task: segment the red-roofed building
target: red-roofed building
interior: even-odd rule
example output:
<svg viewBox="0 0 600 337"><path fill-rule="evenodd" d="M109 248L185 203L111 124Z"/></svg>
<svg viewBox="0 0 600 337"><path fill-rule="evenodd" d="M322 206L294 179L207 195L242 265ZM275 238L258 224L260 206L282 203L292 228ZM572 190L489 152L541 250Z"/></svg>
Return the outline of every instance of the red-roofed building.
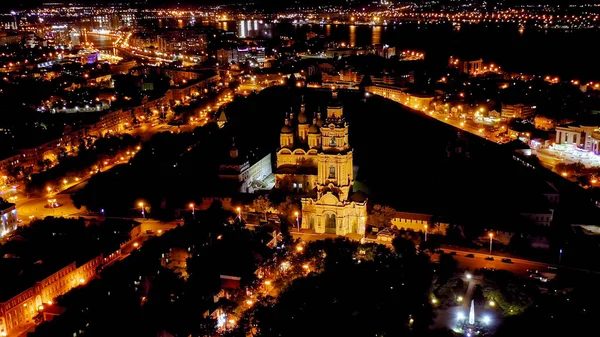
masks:
<svg viewBox="0 0 600 337"><path fill-rule="evenodd" d="M225 275L220 275L221 285L221 289L228 290L240 289L241 287L241 277Z"/></svg>

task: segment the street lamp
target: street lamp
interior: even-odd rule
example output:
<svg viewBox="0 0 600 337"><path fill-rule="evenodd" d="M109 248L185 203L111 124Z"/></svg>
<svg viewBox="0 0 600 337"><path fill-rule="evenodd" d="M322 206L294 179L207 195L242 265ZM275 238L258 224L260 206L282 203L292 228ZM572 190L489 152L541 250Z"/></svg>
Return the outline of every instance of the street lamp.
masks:
<svg viewBox="0 0 600 337"><path fill-rule="evenodd" d="M492 249L493 237L493 233L489 233L490 243L490 256L492 253Z"/></svg>
<svg viewBox="0 0 600 337"><path fill-rule="evenodd" d="M296 223L298 228L298 232L300 232L299 217L298 219L299 213L296 211L294 214L296 218Z"/></svg>
<svg viewBox="0 0 600 337"><path fill-rule="evenodd" d="M240 222L241 220L241 209L240 207L236 207L238 208L236 209L238 213L238 216Z"/></svg>
<svg viewBox="0 0 600 337"><path fill-rule="evenodd" d="M425 224L424 227L424 231L425 235L424 237L424 241L427 242L428 227L429 226Z"/></svg>
<svg viewBox="0 0 600 337"><path fill-rule="evenodd" d="M138 206L141 208L141 213L144 219L145 219L145 215L144 204L143 202L139 202Z"/></svg>
<svg viewBox="0 0 600 337"><path fill-rule="evenodd" d="M195 218L195 207L194 203L190 203L189 206L191 210L194 220Z"/></svg>
<svg viewBox="0 0 600 337"><path fill-rule="evenodd" d="M563 250L562 247L559 251L559 255L558 264L562 263L561 262Z"/></svg>

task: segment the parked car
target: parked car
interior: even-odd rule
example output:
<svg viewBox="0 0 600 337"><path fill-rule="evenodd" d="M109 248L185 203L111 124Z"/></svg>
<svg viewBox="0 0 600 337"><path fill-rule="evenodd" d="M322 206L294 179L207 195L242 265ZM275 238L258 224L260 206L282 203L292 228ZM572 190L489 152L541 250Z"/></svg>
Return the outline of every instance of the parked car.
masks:
<svg viewBox="0 0 600 337"><path fill-rule="evenodd" d="M484 259L490 261L494 261L494 258L492 256L488 256Z"/></svg>
<svg viewBox="0 0 600 337"><path fill-rule="evenodd" d="M507 263L512 263L512 260L509 258L504 258L500 261L502 262Z"/></svg>
<svg viewBox="0 0 600 337"><path fill-rule="evenodd" d="M457 254L455 253L457 252L453 251L448 254L454 256Z"/></svg>
<svg viewBox="0 0 600 337"><path fill-rule="evenodd" d="M474 254L469 254L465 255L465 257L470 258L474 258Z"/></svg>

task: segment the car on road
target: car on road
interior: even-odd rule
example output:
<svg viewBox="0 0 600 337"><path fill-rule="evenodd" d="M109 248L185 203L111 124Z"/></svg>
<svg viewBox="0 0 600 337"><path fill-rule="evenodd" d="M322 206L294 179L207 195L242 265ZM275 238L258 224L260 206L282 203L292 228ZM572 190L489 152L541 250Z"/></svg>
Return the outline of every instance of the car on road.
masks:
<svg viewBox="0 0 600 337"><path fill-rule="evenodd" d="M474 254L468 254L466 255L465 256L465 257L470 258L474 258L475 257Z"/></svg>
<svg viewBox="0 0 600 337"><path fill-rule="evenodd" d="M488 256L484 259L490 261L494 261L494 258L492 256Z"/></svg>
<svg viewBox="0 0 600 337"><path fill-rule="evenodd" d="M501 262L506 263L513 263L511 259L509 258L503 258L501 261Z"/></svg>
<svg viewBox="0 0 600 337"><path fill-rule="evenodd" d="M548 281L548 278L545 277L540 274L536 272L534 273L530 273L529 276L530 278L538 280L544 283Z"/></svg>
<svg viewBox="0 0 600 337"><path fill-rule="evenodd" d="M457 254L455 253L457 252L453 251L448 254L454 256Z"/></svg>

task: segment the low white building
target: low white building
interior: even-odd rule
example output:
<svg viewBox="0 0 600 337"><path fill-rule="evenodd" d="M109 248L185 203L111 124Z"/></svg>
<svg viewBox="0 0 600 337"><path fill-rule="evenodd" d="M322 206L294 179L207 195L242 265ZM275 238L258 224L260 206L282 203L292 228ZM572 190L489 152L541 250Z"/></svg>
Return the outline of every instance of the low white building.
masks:
<svg viewBox="0 0 600 337"><path fill-rule="evenodd" d="M7 203L3 204L0 204L0 237L2 237L9 233L13 231L17 228L18 220L16 205L11 203Z"/></svg>
<svg viewBox="0 0 600 337"><path fill-rule="evenodd" d="M232 146L228 160L220 165L219 177L222 179L229 179L235 181L239 184L238 188L238 192L245 193L251 193L262 188L264 184L264 180L272 174L272 167L271 154L269 153L263 157L259 157L252 159L245 157L240 157L234 142Z"/></svg>
<svg viewBox="0 0 600 337"><path fill-rule="evenodd" d="M589 151L595 154L600 154L600 126L569 125L555 127L556 131L555 144L572 145Z"/></svg>
<svg viewBox="0 0 600 337"><path fill-rule="evenodd" d="M391 226L397 228L417 232L422 231L426 231L431 234L438 234L445 235L448 227L448 223L436 221L434 216L429 214L402 212L397 212L391 220Z"/></svg>
<svg viewBox="0 0 600 337"><path fill-rule="evenodd" d="M533 223L537 225L548 227L551 225L553 218L554 209L549 209L547 210L542 210L530 212L520 212L521 216L525 217Z"/></svg>

